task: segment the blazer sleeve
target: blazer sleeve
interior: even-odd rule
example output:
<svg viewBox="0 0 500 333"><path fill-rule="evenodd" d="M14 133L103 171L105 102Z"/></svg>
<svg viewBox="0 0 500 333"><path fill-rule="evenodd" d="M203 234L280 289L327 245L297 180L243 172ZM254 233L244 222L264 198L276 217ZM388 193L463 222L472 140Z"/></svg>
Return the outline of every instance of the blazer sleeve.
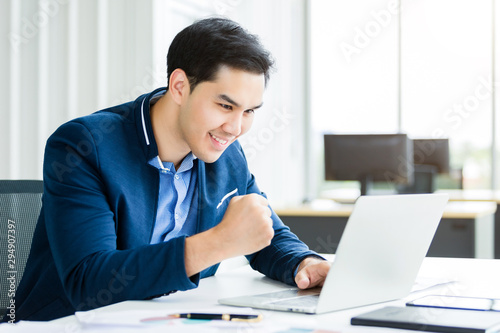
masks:
<svg viewBox="0 0 500 333"><path fill-rule="evenodd" d="M100 176L99 145L84 124L74 121L61 126L49 139L46 146L44 162L44 196L43 200L47 234L58 274L66 294L76 310L85 310L125 300L139 300L168 293L172 291L195 288L199 281L199 276L187 277L184 262L184 238L177 238L165 243L152 245L146 244L140 247L122 250L117 249L117 240L115 215L109 204L104 183Z"/></svg>

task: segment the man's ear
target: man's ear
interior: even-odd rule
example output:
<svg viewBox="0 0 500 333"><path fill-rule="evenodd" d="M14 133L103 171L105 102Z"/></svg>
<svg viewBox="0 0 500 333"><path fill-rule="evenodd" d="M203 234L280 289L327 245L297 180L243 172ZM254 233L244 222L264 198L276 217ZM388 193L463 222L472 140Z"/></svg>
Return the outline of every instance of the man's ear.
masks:
<svg viewBox="0 0 500 333"><path fill-rule="evenodd" d="M177 104L181 104L183 99L190 93L190 88L189 81L186 74L182 69L178 68L173 71L170 76L169 85L169 90L171 94L173 99Z"/></svg>

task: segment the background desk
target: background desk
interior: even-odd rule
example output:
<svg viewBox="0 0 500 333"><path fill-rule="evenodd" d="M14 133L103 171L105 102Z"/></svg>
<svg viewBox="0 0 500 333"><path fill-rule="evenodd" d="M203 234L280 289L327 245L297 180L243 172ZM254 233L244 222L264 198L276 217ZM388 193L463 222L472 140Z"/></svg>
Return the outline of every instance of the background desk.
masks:
<svg viewBox="0 0 500 333"><path fill-rule="evenodd" d="M403 306L406 301L412 300L427 294L438 294L500 298L500 261L495 260L442 258L425 258L416 281L429 278L441 278L458 281L454 283L438 286L423 291L412 293L403 299L374 305L319 315L311 315L261 310L264 317L263 325L271 324L280 325L282 329L292 326L313 328L341 332L384 332L388 330L366 327L354 327L350 325L350 317L375 309L389 305ZM224 270L224 262L220 271L213 277L201 280L198 289L185 292L180 292L161 298L149 301L128 301L101 308L93 311L98 313L134 310L164 310L165 314L174 313L181 309L189 309L210 308L216 311L218 306L216 301L220 298L281 290L289 287L281 283L269 279L254 271L247 265L231 270ZM61 330L55 330L51 333L66 332L92 332L92 330L82 329L73 315L51 322L60 326ZM244 332L260 332L258 328L250 326ZM404 330L391 330L391 332L411 332Z"/></svg>
<svg viewBox="0 0 500 333"><path fill-rule="evenodd" d="M446 208L439 226L428 253L428 256L467 258L494 258L494 216L497 206L491 202L449 202ZM329 253L335 253L337 246L353 207L353 204L337 204L328 209L316 209L309 206L281 208L274 208L275 212L292 231L312 249L318 252Z"/></svg>
<svg viewBox="0 0 500 333"><path fill-rule="evenodd" d="M479 202L493 202L497 204L497 210L495 216L494 229L495 227L495 247L494 251L496 259L500 259L500 204L500 191L496 190L440 190L436 193L449 193L449 201L456 201Z"/></svg>

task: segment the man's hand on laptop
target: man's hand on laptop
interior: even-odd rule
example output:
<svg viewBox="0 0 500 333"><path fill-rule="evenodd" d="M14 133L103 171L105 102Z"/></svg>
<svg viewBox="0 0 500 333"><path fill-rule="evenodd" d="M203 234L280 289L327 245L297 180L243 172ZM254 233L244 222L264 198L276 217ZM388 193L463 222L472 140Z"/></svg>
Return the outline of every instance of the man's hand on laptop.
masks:
<svg viewBox="0 0 500 333"><path fill-rule="evenodd" d="M300 289L305 289L322 286L324 282L330 268L331 264L330 262L314 257L307 257L300 263L299 268L295 277L295 281L297 285Z"/></svg>

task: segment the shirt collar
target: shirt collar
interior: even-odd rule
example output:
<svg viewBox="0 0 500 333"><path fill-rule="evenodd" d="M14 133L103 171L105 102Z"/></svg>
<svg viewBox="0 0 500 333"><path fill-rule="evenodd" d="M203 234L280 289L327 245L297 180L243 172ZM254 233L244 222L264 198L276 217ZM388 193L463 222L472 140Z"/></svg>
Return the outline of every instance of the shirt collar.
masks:
<svg viewBox="0 0 500 333"><path fill-rule="evenodd" d="M147 94L141 96L134 102L135 120L138 137L140 143L143 149L147 162L153 158L158 155L158 149L155 140L152 127L150 116L150 104L149 102L152 98L154 96L161 92L161 93L166 92L166 88L162 87L164 88L159 88Z"/></svg>
<svg viewBox="0 0 500 333"><path fill-rule="evenodd" d="M191 151L182 161L180 166L178 170L176 171L175 172L174 164L171 162L163 162L158 155L150 160L148 163L153 166L160 170L164 170L168 172L176 173L180 173L189 170L193 168L194 162L197 158Z"/></svg>

